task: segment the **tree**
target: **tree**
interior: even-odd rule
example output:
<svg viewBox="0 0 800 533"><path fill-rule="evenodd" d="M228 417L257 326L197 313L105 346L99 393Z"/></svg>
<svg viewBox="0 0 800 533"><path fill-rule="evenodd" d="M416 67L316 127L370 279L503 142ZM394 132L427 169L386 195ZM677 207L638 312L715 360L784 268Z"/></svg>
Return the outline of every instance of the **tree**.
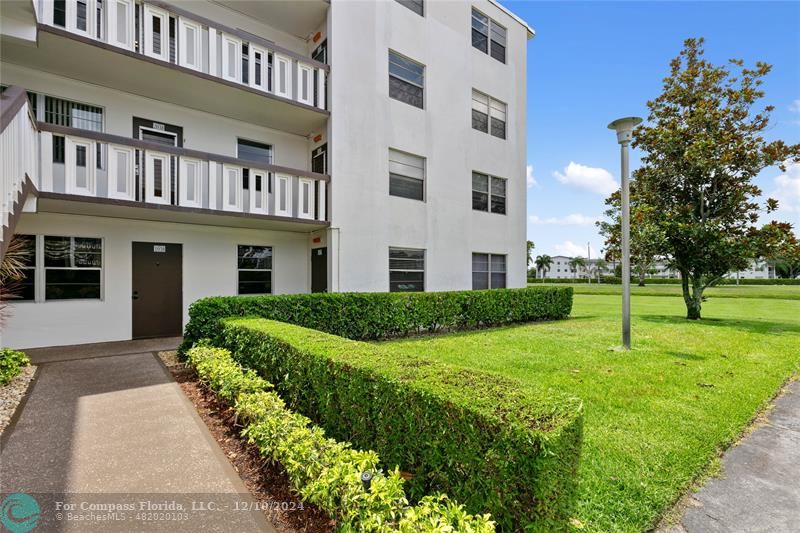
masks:
<svg viewBox="0 0 800 533"><path fill-rule="evenodd" d="M535 265L538 271L542 272L542 282L543 284L546 272L549 271L552 264L552 258L548 255L544 254L536 257L535 261Z"/></svg>
<svg viewBox="0 0 800 533"><path fill-rule="evenodd" d="M631 218L630 231L630 258L632 270L638 274L639 286L645 286L645 277L655 264L658 252L662 248L664 236L654 217L652 208L640 201L636 193L636 182L632 181L630 185L630 193L629 197ZM618 189L606 199L605 203L608 208L603 214L610 220L596 222L599 232L605 239L605 260L615 262L621 261L621 194Z"/></svg>
<svg viewBox="0 0 800 533"><path fill-rule="evenodd" d="M535 245L533 241L529 240L527 240L527 261L526 266L529 267L533 261L532 253L535 247Z"/></svg>
<svg viewBox="0 0 800 533"><path fill-rule="evenodd" d="M594 269L597 279L598 283L600 282L602 273L606 271L608 267L608 263L604 258L600 258L594 261Z"/></svg>
<svg viewBox="0 0 800 533"><path fill-rule="evenodd" d="M759 256L765 259L766 264L774 268L775 276L792 279L800 272L800 242L795 235L791 224L784 222L772 221L761 228L760 235Z"/></svg>
<svg viewBox="0 0 800 533"><path fill-rule="evenodd" d="M758 219L760 207L757 200L762 191L751 181L764 168L778 164L783 170L788 160L800 161L800 145L787 145L781 140L766 142L760 134L768 127L772 105L756 111L752 109L765 94L760 87L772 66L762 62L757 62L754 69L746 68L742 60L730 60L730 67L713 65L703 58L703 38L687 39L679 56L671 61L669 75L664 79L662 95L647 103L649 110L648 123L634 130L634 146L643 150L642 165L634 174L639 201L653 209L649 215L664 234L664 242L659 251L680 274L688 319L700 319L704 290L729 272L743 269L757 254L759 231L754 225ZM777 202L769 198L766 202L767 213L777 208Z"/></svg>
<svg viewBox="0 0 800 533"><path fill-rule="evenodd" d="M573 257L568 262L569 266L573 273L573 277L576 278L577 274L578 267L586 267L586 260L582 257Z"/></svg>

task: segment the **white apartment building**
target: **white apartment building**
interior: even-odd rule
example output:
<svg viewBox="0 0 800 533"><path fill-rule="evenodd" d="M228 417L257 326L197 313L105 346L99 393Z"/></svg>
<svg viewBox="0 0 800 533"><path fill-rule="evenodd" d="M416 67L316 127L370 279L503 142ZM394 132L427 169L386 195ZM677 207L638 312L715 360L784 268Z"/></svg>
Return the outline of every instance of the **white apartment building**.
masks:
<svg viewBox="0 0 800 533"><path fill-rule="evenodd" d="M3 0L0 4L0 82L2 86L2 179L3 252L14 233L26 242L31 254L24 282L2 332L2 344L21 348L179 335L188 318L188 305L203 296L331 291L432 291L524 286L526 282L525 236L526 52L533 30L494 0L454 1L408 0L214 0Z"/></svg>

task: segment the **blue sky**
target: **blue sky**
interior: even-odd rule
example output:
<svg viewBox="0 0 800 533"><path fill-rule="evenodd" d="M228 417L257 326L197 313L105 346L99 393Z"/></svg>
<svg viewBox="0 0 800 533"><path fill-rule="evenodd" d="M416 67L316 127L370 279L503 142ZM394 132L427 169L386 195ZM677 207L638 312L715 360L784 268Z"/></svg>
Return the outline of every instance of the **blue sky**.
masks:
<svg viewBox="0 0 800 533"><path fill-rule="evenodd" d="M588 241L594 258L603 246L593 223L604 211L603 201L619 177L619 150L614 134L605 127L615 118L632 115L646 117L646 101L658 95L671 58L678 54L686 37L706 37L706 57L717 65L731 58L743 58L748 66L761 59L774 66L764 85L766 103L776 106L766 139L780 138L789 143L800 143L800 2L548 2L500 0L532 26L538 35L528 43L528 165L535 183L528 188L528 238L536 242L535 254L585 255ZM800 164L783 175L777 167L763 171L756 181L766 195L778 198L782 206L776 218L787 220L800 229ZM631 168L637 167L639 154L631 152Z"/></svg>

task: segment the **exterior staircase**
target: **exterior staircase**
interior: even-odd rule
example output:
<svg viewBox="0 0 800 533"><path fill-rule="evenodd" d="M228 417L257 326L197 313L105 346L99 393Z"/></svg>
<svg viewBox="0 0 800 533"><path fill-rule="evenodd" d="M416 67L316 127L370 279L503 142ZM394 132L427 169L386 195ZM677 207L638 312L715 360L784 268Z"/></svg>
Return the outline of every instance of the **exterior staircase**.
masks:
<svg viewBox="0 0 800 533"><path fill-rule="evenodd" d="M38 132L25 89L13 86L8 88L0 94L0 262L4 257L8 246L14 235L15 227L29 195L36 195L37 191L35 184L38 164Z"/></svg>

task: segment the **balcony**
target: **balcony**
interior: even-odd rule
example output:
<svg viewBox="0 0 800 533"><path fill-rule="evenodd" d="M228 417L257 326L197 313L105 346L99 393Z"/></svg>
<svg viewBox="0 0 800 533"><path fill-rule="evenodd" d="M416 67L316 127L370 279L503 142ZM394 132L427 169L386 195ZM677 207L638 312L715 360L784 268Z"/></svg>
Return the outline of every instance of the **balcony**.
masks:
<svg viewBox="0 0 800 533"><path fill-rule="evenodd" d="M38 122L40 153L40 169L38 211L213 225L309 232L327 226L328 176L289 168L86 130Z"/></svg>
<svg viewBox="0 0 800 533"><path fill-rule="evenodd" d="M3 44L3 58L10 62L151 98L305 136L324 129L327 119L327 92L328 66L252 34L214 22L176 6L153 0L139 3L132 0L101 2L94 0L65 0L63 10L57 10L55 2L42 2L38 15L38 46L34 47L6 39Z"/></svg>

